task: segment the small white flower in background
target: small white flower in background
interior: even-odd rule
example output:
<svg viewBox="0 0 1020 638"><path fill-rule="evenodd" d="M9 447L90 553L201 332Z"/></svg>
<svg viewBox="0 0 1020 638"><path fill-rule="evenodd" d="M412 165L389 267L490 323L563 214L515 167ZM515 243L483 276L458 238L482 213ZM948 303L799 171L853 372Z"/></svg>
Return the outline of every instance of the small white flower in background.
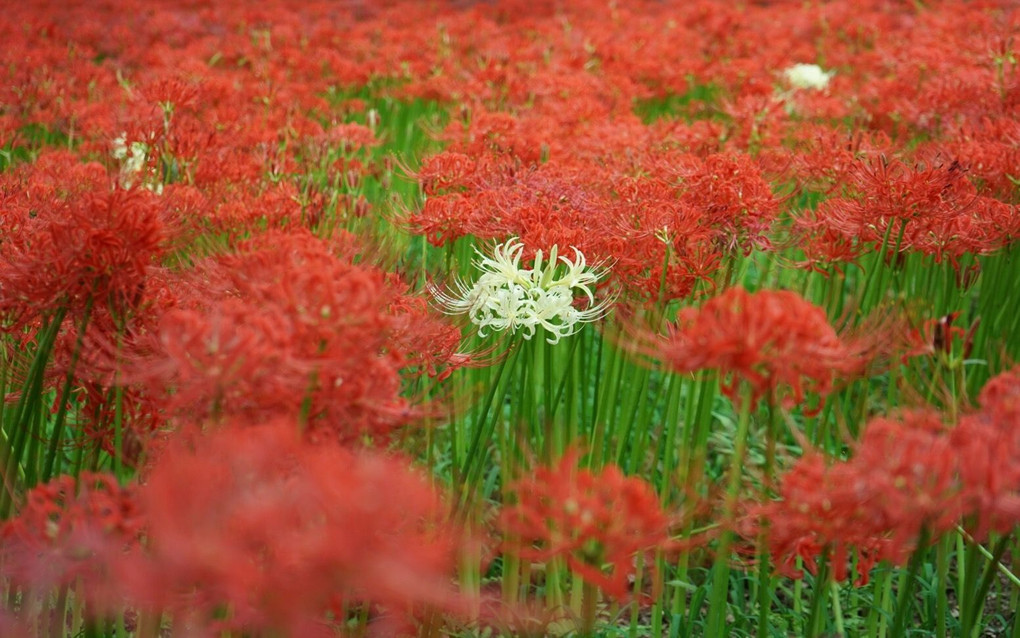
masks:
<svg viewBox="0 0 1020 638"><path fill-rule="evenodd" d="M449 314L466 314L479 329L479 335L485 336L487 330L521 332L525 339L531 339L539 326L549 333L547 341L552 344L578 331L583 323L591 322L605 316L612 299L596 303L593 287L606 273L588 268L584 255L575 247L573 260L558 255L558 246L553 246L546 261L541 250L537 251L531 269L525 269L520 266L524 245L514 237L495 247L491 256L487 256L475 249L480 259L473 262L482 274L471 287L458 279L450 292L430 287L439 305ZM579 297L583 298L582 308L578 308L574 300Z"/></svg>
<svg viewBox="0 0 1020 638"><path fill-rule="evenodd" d="M148 145L140 141L132 142L129 146L126 142L127 133L123 133L113 140L111 154L113 158L121 162L120 185L126 189L131 187L135 180L144 170L148 156ZM160 183L145 183L144 187L160 195L164 186Z"/></svg>
<svg viewBox="0 0 1020 638"><path fill-rule="evenodd" d="M785 77L792 87L800 89L816 89L820 90L825 89L834 73L833 71L825 72L818 65L812 64L796 64L782 71Z"/></svg>
<svg viewBox="0 0 1020 638"><path fill-rule="evenodd" d="M113 158L122 161L122 171L125 175L126 179L138 173L144 168L147 157L147 145L142 142L132 142L129 147L126 143L126 132L120 136L114 139L112 143L112 154Z"/></svg>

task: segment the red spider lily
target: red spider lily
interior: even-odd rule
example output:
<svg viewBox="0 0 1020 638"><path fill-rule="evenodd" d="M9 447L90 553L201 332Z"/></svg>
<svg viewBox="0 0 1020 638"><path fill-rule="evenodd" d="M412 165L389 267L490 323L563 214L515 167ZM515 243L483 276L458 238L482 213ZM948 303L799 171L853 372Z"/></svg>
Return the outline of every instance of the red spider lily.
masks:
<svg viewBox="0 0 1020 638"><path fill-rule="evenodd" d="M1020 367L1015 367L990 379L982 390L978 399L984 413L989 415L1004 429L1011 429L1017 424L1017 420L1020 416Z"/></svg>
<svg viewBox="0 0 1020 638"><path fill-rule="evenodd" d="M41 325L58 331L51 351L37 351L31 356L46 357L42 392L53 392L54 413L63 408L74 413L75 396L87 386L90 402L72 423L90 441L112 450L113 443L102 438L113 430L116 376L122 362L122 345L153 325L169 301L160 260L165 253L172 228L160 197L144 189L121 189L99 164L83 164L66 153L46 153L33 165L4 176L2 188L11 194L0 239L4 248L0 257L0 313L3 317L4 329L26 340L37 336ZM156 415L152 405L139 405L136 391L126 390L125 415L146 417L123 426L126 431L149 432ZM14 361L24 360L25 351L13 347L9 354ZM63 420L55 431L63 432Z"/></svg>
<svg viewBox="0 0 1020 638"><path fill-rule="evenodd" d="M752 294L740 287L728 289L699 308L684 309L664 339L645 343L641 350L659 359L675 372L689 372L701 369L717 369L723 378L724 392L732 398L736 397L741 382L745 383L755 402L785 386L793 391L789 403L800 404L807 389L824 396L832 391L837 376L859 374L868 362L867 350L863 344L841 339L828 321L823 310L790 291L760 291Z"/></svg>
<svg viewBox="0 0 1020 638"><path fill-rule="evenodd" d="M3 566L0 573L14 584L37 591L47 591L60 586L72 586L79 580L86 586L85 595L105 609L118 602L118 581L109 566L118 562L129 551L139 546L143 519L139 512L133 489L121 488L113 476L85 472L78 477L64 476L30 490L19 513L0 528L0 554Z"/></svg>
<svg viewBox="0 0 1020 638"><path fill-rule="evenodd" d="M968 122L953 126L944 137L931 145L944 155L957 158L968 168L968 173L980 193L1007 202L1017 203L1015 166L1020 162L1020 123L1006 114L990 114L976 122Z"/></svg>
<svg viewBox="0 0 1020 638"><path fill-rule="evenodd" d="M803 569L817 575L820 559L827 558L837 581L845 581L849 573L849 559L852 553L857 557L858 584L867 584L870 570L877 562L888 542L884 537L872 535L872 530L863 521L866 505L851 491L844 489L857 476L849 466L837 464L830 467L822 454L808 453L784 474L779 485L780 500L748 506L741 531L747 539L753 539L763 532L762 526L767 524L767 547L777 571L785 577L798 578L803 576L802 568L797 565L797 558L803 562Z"/></svg>
<svg viewBox="0 0 1020 638"><path fill-rule="evenodd" d="M792 148L779 148L773 151L789 161L803 188L824 193L838 192L839 187L845 186L853 168L861 158L872 158L891 153L894 149L892 142L884 133L830 127L826 125L804 123L793 131Z"/></svg>
<svg viewBox="0 0 1020 638"><path fill-rule="evenodd" d="M981 408L978 412L965 416L951 435L953 444L959 456L960 476L968 525L973 536L980 540L986 538L989 532L1007 533L1020 522L1020 469L1015 461L1020 455L1020 368L1014 368L991 379L984 387L979 398Z"/></svg>
<svg viewBox="0 0 1020 638"><path fill-rule="evenodd" d="M460 338L458 329L429 314L426 303L403 294L405 288L376 269L352 263L351 248L336 244L345 257L336 256L329 245L308 233L271 233L245 243L234 253L201 264L192 302L167 312L147 345L150 355L139 355L133 375L148 380L155 396L163 388L173 388L166 398L169 409L178 414L225 416L305 415L313 435L330 434L347 441L362 435L386 436L395 426L407 423L417 412L401 394L401 372L434 374L463 362L455 357Z"/></svg>
<svg viewBox="0 0 1020 638"><path fill-rule="evenodd" d="M0 258L0 311L13 326L22 326L63 308L70 318L80 319L89 308L105 309L121 317L139 304L149 275L163 252L167 233L155 195L144 190L114 188L104 171L69 168L70 176L82 178L63 187L48 183L48 162L38 168L44 178L33 188L35 170L29 170L23 200L14 206L18 218L4 228L2 239L4 249ZM67 157L61 156L60 165L67 167Z"/></svg>
<svg viewBox="0 0 1020 638"><path fill-rule="evenodd" d="M984 254L1000 248L1016 234L1018 216L1015 207L979 195L960 164L910 167L902 161L882 159L857 164L848 175L854 196L827 199L814 211L803 216L796 223L809 234L806 249L809 255L829 253L829 245L850 242L861 251L886 243L885 249L903 253L915 251L933 255L938 262L947 257L955 263L957 258L965 253Z"/></svg>
<svg viewBox="0 0 1020 638"><path fill-rule="evenodd" d="M906 561L911 547L924 527L935 537L953 527L960 518L962 510L957 472L958 462L956 452L948 434L950 430L943 421L941 415L928 411L906 412L898 418L876 418L869 421L851 462L859 471L872 495L866 506L872 508L876 529L888 530L893 560Z"/></svg>
<svg viewBox="0 0 1020 638"><path fill-rule="evenodd" d="M451 580L462 536L448 524L447 506L425 478L410 469L403 459L306 442L293 419L262 425L230 426L205 435L183 433L164 449L138 492L147 527L145 552L119 565L124 587L144 607L172 611L176 626L248 632L282 632L287 635L328 635L328 613L343 623L342 611L371 605L382 634L408 628L416 612L427 606L452 612L460 607Z"/></svg>
<svg viewBox="0 0 1020 638"><path fill-rule="evenodd" d="M633 574L635 555L648 555L658 549L668 549L671 545L669 530L672 523L650 485L638 478L624 476L617 466L610 466L597 473L576 467L579 454L575 451L564 456L556 466L537 468L531 477L516 481L511 488L517 499L517 504L506 506L500 516L500 526L506 539L506 550L530 560L545 561L560 557L565 559L569 568L613 598L622 599L628 596L628 578Z"/></svg>
<svg viewBox="0 0 1020 638"><path fill-rule="evenodd" d="M780 572L791 577L800 576L794 560L800 557L809 571L816 572L820 556L828 555L836 581L848 577L848 556L855 552L858 558L858 583L867 582L869 568L881 560L904 565L925 530L934 538L954 527L964 511L958 475L958 458L948 430L936 412L912 412L899 419L878 418L871 421L851 460L828 463L821 454L811 452L799 460L781 479L778 500L748 507L746 535L753 538L766 520L767 545Z"/></svg>
<svg viewBox="0 0 1020 638"><path fill-rule="evenodd" d="M519 237L529 253L541 246L574 246L593 259L611 264L611 277L636 298L666 300L687 296L699 279L707 279L723 254L767 245L766 234L779 206L755 162L746 156L711 155L706 158L654 148L627 149L629 161L621 160L611 142L585 150L583 157L564 153L563 159L536 165L535 161L482 147L478 157L455 150L429 158L417 176L427 196L423 208L407 215L405 224L437 246L466 235L487 238Z"/></svg>
<svg viewBox="0 0 1020 638"><path fill-rule="evenodd" d="M749 156L742 154L715 154L707 157L697 171L686 174L679 172L677 176L682 180L683 200L694 208L703 212L701 223L715 230L728 249L739 248L748 254L753 247L767 246L765 236L778 210L779 202L773 194L769 185L762 177L758 166Z"/></svg>

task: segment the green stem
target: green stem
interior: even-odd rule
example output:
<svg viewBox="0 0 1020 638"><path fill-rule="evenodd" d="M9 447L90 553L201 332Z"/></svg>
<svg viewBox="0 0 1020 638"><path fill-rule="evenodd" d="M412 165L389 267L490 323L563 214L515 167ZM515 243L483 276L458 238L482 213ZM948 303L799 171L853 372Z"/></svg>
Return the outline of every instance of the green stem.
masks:
<svg viewBox="0 0 1020 638"><path fill-rule="evenodd" d="M90 320L93 303L93 299L90 295L87 302L86 308L79 327L74 350L65 375L64 383L59 396L58 410L43 466L41 479L45 484L53 475L57 452L62 441L67 412L67 405L70 399L71 389L74 379L74 374L82 349L87 328Z"/></svg>
<svg viewBox="0 0 1020 638"><path fill-rule="evenodd" d="M912 608L911 600L918 571L928 550L929 531L925 525L921 531L916 547L909 561L907 571L897 596L896 610L892 626L891 637L899 638L905 634L907 620L909 615L908 611Z"/></svg>
<svg viewBox="0 0 1020 638"><path fill-rule="evenodd" d="M0 519L5 519L9 516L14 500L16 477L19 473L23 477L30 473L25 471L23 457L28 439L38 435L34 426L39 423L41 414L45 411L42 391L45 370L67 309L61 307L49 321L44 323L38 333L37 347L14 412L11 453L3 472L5 490L0 495Z"/></svg>
<svg viewBox="0 0 1020 638"><path fill-rule="evenodd" d="M580 636L587 638L593 637L596 618L598 595L598 590L596 586L585 581L583 585L582 606Z"/></svg>
<svg viewBox="0 0 1020 638"><path fill-rule="evenodd" d="M980 624L981 613L989 591L994 580L997 569L1008 545L1011 535L1007 534L1002 536L996 544L991 557L986 565L977 590L970 599L961 601L966 611L960 617L964 621L961 625L961 636L970 636L976 634Z"/></svg>
<svg viewBox="0 0 1020 638"><path fill-rule="evenodd" d="M948 598L949 578L948 574L949 566L949 554L951 537L947 535L942 538L937 546L936 555L936 638L946 638L947 634Z"/></svg>
<svg viewBox="0 0 1020 638"><path fill-rule="evenodd" d="M826 550L819 559L819 564L817 572L814 579L814 585L810 602L809 607L808 617L804 626L804 636L817 636L819 632L818 624L821 617L820 611L824 597L824 592L828 589L829 575L829 565L828 554Z"/></svg>
<svg viewBox="0 0 1020 638"><path fill-rule="evenodd" d="M707 636L724 636L729 574L730 570L729 555L734 537L732 530L726 528L721 535L712 574L712 588L710 596L709 611L706 632ZM729 479L723 507L722 518L729 524L735 511L742 477L742 470L746 452L753 396L750 389L745 386L742 393L742 403L738 418L738 425L734 445L734 455L730 466Z"/></svg>
<svg viewBox="0 0 1020 638"><path fill-rule="evenodd" d="M830 582L830 592L832 603L836 633L838 636L846 636L845 626L840 598L839 584L834 580Z"/></svg>
<svg viewBox="0 0 1020 638"><path fill-rule="evenodd" d="M477 482L482 471L487 454L483 454L481 450L483 443L487 444L491 437L499 417L499 409L496 416L490 419L489 414L493 407L493 402L498 390L502 385L504 389L503 396L500 401L500 406L504 402L507 388L510 384L503 384L502 379L512 357L513 361L509 368L513 368L520 354L519 339L515 338L511 342L508 353L502 359L492 380L477 420L474 423L474 430L472 440L463 464L463 472L464 482L458 508L461 512L471 499Z"/></svg>

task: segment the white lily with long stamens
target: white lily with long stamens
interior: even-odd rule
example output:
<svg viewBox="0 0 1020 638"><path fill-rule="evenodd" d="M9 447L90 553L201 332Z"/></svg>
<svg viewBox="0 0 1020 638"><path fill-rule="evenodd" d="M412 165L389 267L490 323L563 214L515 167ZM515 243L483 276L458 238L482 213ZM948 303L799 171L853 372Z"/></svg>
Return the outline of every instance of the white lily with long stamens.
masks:
<svg viewBox="0 0 1020 638"><path fill-rule="evenodd" d="M594 286L607 274L604 269L589 268L583 254L574 246L574 260L558 255L558 247L553 245L546 260L542 250L537 250L531 269L522 268L520 264L524 246L516 237L494 247L491 257L476 250L478 257L474 264L481 274L472 286L456 280L450 293L433 286L431 290L441 308L449 314L466 314L483 337L488 330L520 332L525 339L531 339L540 326L548 333L547 341L552 344L578 331L583 324L595 321L605 316L612 302L611 298L596 304ZM575 302L579 296L586 302L579 308Z"/></svg>

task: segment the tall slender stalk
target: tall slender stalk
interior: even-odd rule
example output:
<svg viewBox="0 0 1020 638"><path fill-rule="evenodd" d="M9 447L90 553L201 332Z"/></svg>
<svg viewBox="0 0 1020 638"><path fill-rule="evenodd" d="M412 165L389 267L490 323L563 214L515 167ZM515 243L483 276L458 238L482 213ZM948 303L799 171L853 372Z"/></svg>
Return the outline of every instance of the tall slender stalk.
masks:
<svg viewBox="0 0 1020 638"><path fill-rule="evenodd" d="M724 636L729 575L730 571L730 551L734 538L733 530L725 529L722 533L718 544L716 557L712 572L712 588L710 593L708 618L705 635L714 636ZM728 483L721 515L728 526L735 511L741 483L743 465L746 453L751 411L753 399L750 387L744 386L742 393L742 402L739 413L734 445L734 451L730 466Z"/></svg>

